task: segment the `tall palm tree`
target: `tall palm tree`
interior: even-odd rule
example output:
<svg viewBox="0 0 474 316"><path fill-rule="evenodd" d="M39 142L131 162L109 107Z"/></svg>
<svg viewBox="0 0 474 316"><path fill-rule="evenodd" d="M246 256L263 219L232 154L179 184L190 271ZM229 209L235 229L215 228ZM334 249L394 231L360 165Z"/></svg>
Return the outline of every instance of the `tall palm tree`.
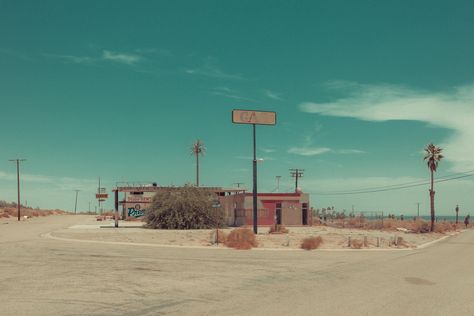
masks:
<svg viewBox="0 0 474 316"><path fill-rule="evenodd" d="M425 153L424 160L427 160L427 165L430 171L431 175L431 186L429 191L430 195L431 222L431 231L435 230L434 229L435 214L434 203L434 198L435 194L434 187L434 172L437 172L438 163L443 157L442 153L442 148L436 147L433 143L429 143L424 149Z"/></svg>
<svg viewBox="0 0 474 316"><path fill-rule="evenodd" d="M191 154L196 156L196 186L199 187L199 155L204 155L204 153L206 149L204 146L204 144L201 140L197 139L195 143L192 145L191 150Z"/></svg>

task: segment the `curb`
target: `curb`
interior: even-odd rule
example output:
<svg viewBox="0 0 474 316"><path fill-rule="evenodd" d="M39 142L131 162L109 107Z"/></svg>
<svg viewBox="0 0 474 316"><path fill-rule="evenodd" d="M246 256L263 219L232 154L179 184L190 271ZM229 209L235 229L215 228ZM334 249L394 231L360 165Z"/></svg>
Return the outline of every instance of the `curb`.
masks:
<svg viewBox="0 0 474 316"><path fill-rule="evenodd" d="M236 250L234 249L225 247L201 246L191 246L169 245L160 244L142 243L120 242L76 239L53 236L51 232L39 235L43 238L55 240L71 242L90 243L114 245L137 246L164 248L198 249L227 250ZM385 252L408 251L412 251L426 248L450 237L458 235L460 232L448 235L432 241L419 245L415 248L381 248L359 249L349 249L345 248L341 249L316 249L316 252ZM305 251L310 252L310 251L298 248L253 248L250 250L263 251Z"/></svg>

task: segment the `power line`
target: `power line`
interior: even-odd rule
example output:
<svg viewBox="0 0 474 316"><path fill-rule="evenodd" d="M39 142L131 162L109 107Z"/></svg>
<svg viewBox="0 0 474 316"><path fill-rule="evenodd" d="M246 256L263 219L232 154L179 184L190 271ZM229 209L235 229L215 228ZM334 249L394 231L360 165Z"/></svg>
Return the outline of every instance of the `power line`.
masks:
<svg viewBox="0 0 474 316"><path fill-rule="evenodd" d="M387 186L383 186L375 188L368 190L361 190L363 189L357 190L348 191L328 192L310 192L311 194L324 195L350 195L359 194L372 193L388 191L397 190L415 187L422 186L429 184L431 182L424 180L426 181L422 183L408 184L403 184ZM466 174L459 176L436 180L433 182L437 183L449 181L469 177L474 176L474 172L473 174Z"/></svg>
<svg viewBox="0 0 474 316"><path fill-rule="evenodd" d="M385 188L391 188L415 184L424 185L429 180L415 180L417 181L412 181L403 183L388 185L374 187L370 187L358 189L348 190L335 191L325 192L328 193L335 193L333 194L340 193L346 193L353 192L358 193L356 192L364 191L377 190ZM443 176L438 176L436 181L434 182L438 182L442 179L449 178L459 175L465 175L470 174L474 172L474 170L470 170L465 172L452 174Z"/></svg>

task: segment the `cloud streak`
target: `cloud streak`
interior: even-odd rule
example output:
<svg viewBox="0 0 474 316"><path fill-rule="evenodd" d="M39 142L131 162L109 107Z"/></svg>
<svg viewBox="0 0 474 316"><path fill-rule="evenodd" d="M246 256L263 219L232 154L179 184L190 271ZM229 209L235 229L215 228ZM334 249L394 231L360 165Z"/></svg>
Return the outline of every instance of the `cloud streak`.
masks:
<svg viewBox="0 0 474 316"><path fill-rule="evenodd" d="M122 53L114 52L106 50L104 50L102 54L102 58L105 60L124 64L130 65L134 64L138 62L142 59L142 57L136 54Z"/></svg>
<svg viewBox="0 0 474 316"><path fill-rule="evenodd" d="M256 100L246 97L242 96L236 91L227 87L215 87L210 93L213 95L220 96L236 100L246 101L253 102L257 102Z"/></svg>
<svg viewBox="0 0 474 316"><path fill-rule="evenodd" d="M292 148L288 149L288 153L303 156L315 156L329 153L340 154L361 154L366 153L365 151L354 149L342 149L338 150L325 147L290 147Z"/></svg>
<svg viewBox="0 0 474 316"><path fill-rule="evenodd" d="M320 103L316 102L305 102L300 105L300 110L304 112L337 117L349 117L361 120L372 121L408 120L425 122L435 126L449 129L455 132L440 145L445 149L446 159L453 163L453 171L462 171L474 169L474 147L471 146L474 138L474 85L461 86L449 92L435 93L414 90L403 86L387 85L366 85L354 83L338 82L330 88L341 90L347 93L347 97L339 99L333 102Z"/></svg>
<svg viewBox="0 0 474 316"><path fill-rule="evenodd" d="M279 96L281 95L277 93L270 90L264 90L263 92L266 97L274 100L281 101L284 99Z"/></svg>
<svg viewBox="0 0 474 316"><path fill-rule="evenodd" d="M246 79L240 74L232 74L225 72L218 67L212 60L209 60L200 66L195 68L189 68L184 70L185 73L192 75L198 75L218 79L242 80Z"/></svg>
<svg viewBox="0 0 474 316"><path fill-rule="evenodd" d="M83 56L71 55L49 54L42 54L47 57L56 58L68 63L81 64L94 64L102 62L110 62L128 65L134 65L143 60L143 57L136 53L115 52L107 50L103 50L101 56Z"/></svg>
<svg viewBox="0 0 474 316"><path fill-rule="evenodd" d="M29 183L46 184L51 185L54 189L65 190L73 190L77 189L86 191L87 190L91 190L91 188L95 188L97 180L93 179L84 179L68 177L55 177L43 175L31 174L21 174L21 181L24 182ZM16 173L11 173L0 171L0 180L11 181L16 181L17 177Z"/></svg>

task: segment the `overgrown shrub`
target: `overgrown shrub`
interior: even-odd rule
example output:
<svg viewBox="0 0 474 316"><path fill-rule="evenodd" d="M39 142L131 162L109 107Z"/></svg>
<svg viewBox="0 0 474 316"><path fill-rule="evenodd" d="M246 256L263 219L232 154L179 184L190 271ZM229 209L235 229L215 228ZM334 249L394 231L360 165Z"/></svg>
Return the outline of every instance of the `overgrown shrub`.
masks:
<svg viewBox="0 0 474 316"><path fill-rule="evenodd" d="M307 250L311 250L319 248L323 241L321 236L316 236L318 237L310 237L303 239L302 243L301 244L301 248Z"/></svg>
<svg viewBox="0 0 474 316"><path fill-rule="evenodd" d="M354 249L360 249L362 248L364 243L363 242L362 240L356 239L352 239L351 242L351 248Z"/></svg>
<svg viewBox="0 0 474 316"><path fill-rule="evenodd" d="M275 225L270 226L269 233L272 234L282 234L287 233L290 231L283 225L279 224L275 224Z"/></svg>
<svg viewBox="0 0 474 316"><path fill-rule="evenodd" d="M225 243L227 238L227 234L223 231L221 230L217 230L217 237L218 243L222 243L223 244ZM212 230L210 234L210 239L211 243L216 243L216 230Z"/></svg>
<svg viewBox="0 0 474 316"><path fill-rule="evenodd" d="M436 222L434 228L434 232L439 233L444 233L446 232L455 230L455 224L454 224L450 222Z"/></svg>
<svg viewBox="0 0 474 316"><path fill-rule="evenodd" d="M429 233L430 231L430 226L431 224L429 222L421 220L417 220L409 223L407 228L416 233Z"/></svg>
<svg viewBox="0 0 474 316"><path fill-rule="evenodd" d="M250 249L258 246L258 241L257 243L256 237L253 231L247 228L239 228L232 230L229 234L226 239L225 244L228 247L237 249L244 250Z"/></svg>
<svg viewBox="0 0 474 316"><path fill-rule="evenodd" d="M152 202L149 208L145 213L145 220L149 228L174 229L200 229L213 228L219 224L223 225L223 215L219 210L212 207L213 202L217 197L215 194L205 189L192 186L186 186L184 187L159 190L153 198Z"/></svg>

